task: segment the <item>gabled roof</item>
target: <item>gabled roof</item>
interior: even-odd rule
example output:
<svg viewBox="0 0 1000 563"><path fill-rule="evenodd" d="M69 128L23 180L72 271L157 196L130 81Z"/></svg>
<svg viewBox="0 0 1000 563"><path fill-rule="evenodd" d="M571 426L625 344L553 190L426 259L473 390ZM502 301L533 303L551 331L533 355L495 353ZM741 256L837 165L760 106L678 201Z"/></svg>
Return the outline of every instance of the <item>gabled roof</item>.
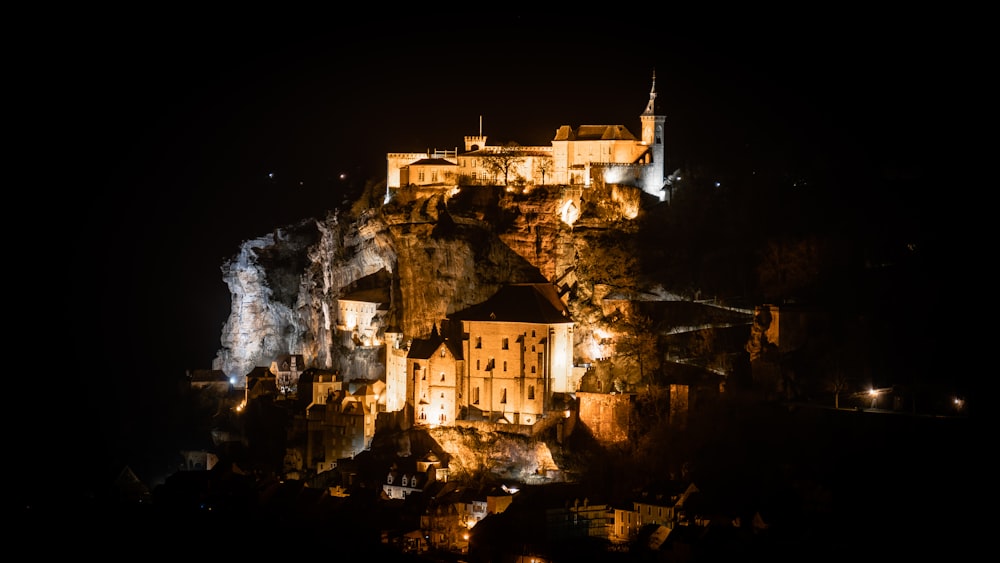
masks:
<svg viewBox="0 0 1000 563"><path fill-rule="evenodd" d="M414 359L428 359L435 355L441 345L445 345L455 359L462 359L463 356L460 344L440 336L435 330L429 338L425 339L413 339L407 354L407 358Z"/></svg>
<svg viewBox="0 0 1000 563"><path fill-rule="evenodd" d="M245 376L249 379L274 378L274 374L270 371L268 367L260 366L256 366Z"/></svg>
<svg viewBox="0 0 1000 563"><path fill-rule="evenodd" d="M634 141L639 140L623 125L582 125L575 129L567 125L558 128L555 137L552 141L575 141L598 140L623 140Z"/></svg>
<svg viewBox="0 0 1000 563"><path fill-rule="evenodd" d="M560 298L554 285L550 283L520 283L506 285L485 302L470 307L451 316L451 318L457 320L491 322L519 322L545 324L561 324L574 322L567 307Z"/></svg>

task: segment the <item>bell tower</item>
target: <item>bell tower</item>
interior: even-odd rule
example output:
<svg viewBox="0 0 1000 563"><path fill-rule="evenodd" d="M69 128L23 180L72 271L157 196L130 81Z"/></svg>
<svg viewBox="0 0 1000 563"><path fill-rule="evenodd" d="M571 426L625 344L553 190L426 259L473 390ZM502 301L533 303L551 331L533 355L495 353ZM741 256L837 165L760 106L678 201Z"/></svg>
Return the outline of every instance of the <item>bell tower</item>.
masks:
<svg viewBox="0 0 1000 563"><path fill-rule="evenodd" d="M648 102L644 112L640 116L642 128L641 139L643 143L648 146L651 157L651 168L644 177L644 191L659 196L662 202L665 197L664 187L666 180L666 176L664 140L664 127L666 116L660 114L656 100L655 69L652 76L652 86Z"/></svg>

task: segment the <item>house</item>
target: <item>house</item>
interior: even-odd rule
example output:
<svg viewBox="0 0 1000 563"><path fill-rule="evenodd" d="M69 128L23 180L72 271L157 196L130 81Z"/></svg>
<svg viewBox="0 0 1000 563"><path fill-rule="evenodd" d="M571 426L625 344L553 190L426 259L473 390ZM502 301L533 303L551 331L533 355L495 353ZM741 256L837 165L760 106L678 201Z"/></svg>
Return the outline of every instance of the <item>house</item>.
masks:
<svg viewBox="0 0 1000 563"><path fill-rule="evenodd" d="M296 393L299 379L306 366L302 354L281 354L271 363L270 370L274 375L276 379L276 384L279 390L283 394L289 394Z"/></svg>
<svg viewBox="0 0 1000 563"><path fill-rule="evenodd" d="M375 393L369 393L369 388L365 387L356 394L352 394L344 390L335 390L324 405L313 405L313 409L320 409L323 414L322 431L322 441L324 452L323 459L329 463L342 458L350 458L367 449L370 445L375 432L375 421L378 414L378 399Z"/></svg>
<svg viewBox="0 0 1000 563"><path fill-rule="evenodd" d="M386 200L390 199L393 191L405 186L439 186L448 188L459 185L576 185L587 187L597 184L614 184L635 186L663 201L667 198L667 174L665 166L664 129L666 118L658 104L654 72L648 101L640 117L641 134L637 137L624 124L565 126L558 127L549 146L489 145L482 131L482 119L478 135L464 136L464 150L437 150L420 153L393 152L387 154L387 187Z"/></svg>
<svg viewBox="0 0 1000 563"><path fill-rule="evenodd" d="M257 366L246 375L246 385L245 390L247 403L256 399L263 397L275 397L278 393L278 389L275 374L271 372L268 368L261 366Z"/></svg>
<svg viewBox="0 0 1000 563"><path fill-rule="evenodd" d="M421 468L417 467L413 460L404 459L393 463L390 467L382 487L383 495L389 499L404 499L413 494L423 492L425 488L436 481L436 466L432 465Z"/></svg>
<svg viewBox="0 0 1000 563"><path fill-rule="evenodd" d="M639 497L632 501L631 506L626 508L615 508L611 528L610 539L615 542L622 543L634 540L641 529L649 527L658 528L662 527L667 534L680 523L682 512L688 499L700 490L692 483L670 481L660 486L644 490Z"/></svg>
<svg viewBox="0 0 1000 563"><path fill-rule="evenodd" d="M420 527L431 547L455 553L468 553L470 530L489 514L497 514L503 512L511 503L513 496L510 492L494 486L484 489L480 489L449 483L442 483L439 489L429 488L433 493L429 499L424 513L420 518Z"/></svg>
<svg viewBox="0 0 1000 563"><path fill-rule="evenodd" d="M380 345L379 331L383 323L384 318L388 311L389 301L389 291L388 286L354 291L337 299L338 309L338 315L337 328L353 346L374 347Z"/></svg>

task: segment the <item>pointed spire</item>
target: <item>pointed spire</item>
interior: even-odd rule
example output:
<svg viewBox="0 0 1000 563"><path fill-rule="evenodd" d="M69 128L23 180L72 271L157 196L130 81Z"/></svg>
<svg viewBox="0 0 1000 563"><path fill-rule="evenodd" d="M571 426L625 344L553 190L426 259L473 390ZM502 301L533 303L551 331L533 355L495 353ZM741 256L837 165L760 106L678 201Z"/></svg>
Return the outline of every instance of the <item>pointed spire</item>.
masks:
<svg viewBox="0 0 1000 563"><path fill-rule="evenodd" d="M649 101L643 115L655 115L655 100L656 96L655 81L655 67L652 76L652 84Z"/></svg>

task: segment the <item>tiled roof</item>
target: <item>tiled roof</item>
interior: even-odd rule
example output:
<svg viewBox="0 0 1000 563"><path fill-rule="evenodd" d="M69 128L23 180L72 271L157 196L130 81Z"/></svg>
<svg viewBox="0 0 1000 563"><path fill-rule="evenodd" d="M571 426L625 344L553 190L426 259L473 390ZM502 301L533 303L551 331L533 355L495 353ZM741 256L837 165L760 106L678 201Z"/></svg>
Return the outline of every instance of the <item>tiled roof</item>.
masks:
<svg viewBox="0 0 1000 563"><path fill-rule="evenodd" d="M527 283L505 285L487 301L454 314L451 318L458 320L537 323L542 324L560 324L573 322L568 309L559 296L555 287L549 283Z"/></svg>
<svg viewBox="0 0 1000 563"><path fill-rule="evenodd" d="M576 141L595 140L625 140L634 141L638 139L623 125L582 125L575 129L569 126L564 125L557 129L556 135L553 141L568 141L572 140Z"/></svg>

